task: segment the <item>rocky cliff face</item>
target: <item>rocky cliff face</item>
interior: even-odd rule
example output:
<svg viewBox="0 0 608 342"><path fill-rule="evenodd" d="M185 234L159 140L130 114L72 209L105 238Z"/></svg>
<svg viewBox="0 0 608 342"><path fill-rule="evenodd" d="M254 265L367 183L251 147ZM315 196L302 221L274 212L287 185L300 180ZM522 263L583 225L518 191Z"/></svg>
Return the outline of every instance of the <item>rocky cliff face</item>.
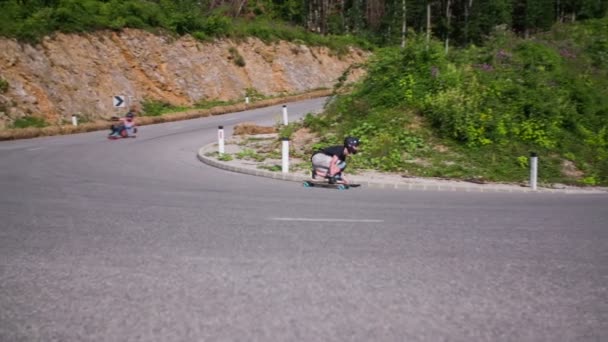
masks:
<svg viewBox="0 0 608 342"><path fill-rule="evenodd" d="M59 34L34 46L21 44L11 40L0 39L0 77L9 84L3 92L0 88L0 127L6 126L17 118L30 115L44 118L51 124L65 122L75 113L92 118L111 116L126 110L114 108L113 95L123 95L131 105L138 105L147 100L163 101L175 105L191 105L202 101L243 99L247 89L269 96L284 93L297 93L319 88L331 88L337 80L351 65L364 62L369 54L352 48L349 54L339 57L324 47L309 47L286 42L275 43L268 45L257 39L237 43L227 40L210 43L202 43L190 37L176 38L156 35L140 30L126 30L119 32L104 31L93 34L73 35ZM362 70L355 70L348 78L355 81L361 74Z"/></svg>

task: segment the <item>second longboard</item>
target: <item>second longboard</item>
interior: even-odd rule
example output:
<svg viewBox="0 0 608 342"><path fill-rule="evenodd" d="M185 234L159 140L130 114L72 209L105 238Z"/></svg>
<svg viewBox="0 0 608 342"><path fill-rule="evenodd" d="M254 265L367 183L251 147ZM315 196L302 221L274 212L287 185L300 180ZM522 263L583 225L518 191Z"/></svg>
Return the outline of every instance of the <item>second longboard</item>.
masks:
<svg viewBox="0 0 608 342"><path fill-rule="evenodd" d="M358 187L361 185L359 184L342 184L338 183L330 184L329 182L325 181L308 180L303 182L303 186L306 187L317 187L332 188L340 190L345 190L351 188Z"/></svg>

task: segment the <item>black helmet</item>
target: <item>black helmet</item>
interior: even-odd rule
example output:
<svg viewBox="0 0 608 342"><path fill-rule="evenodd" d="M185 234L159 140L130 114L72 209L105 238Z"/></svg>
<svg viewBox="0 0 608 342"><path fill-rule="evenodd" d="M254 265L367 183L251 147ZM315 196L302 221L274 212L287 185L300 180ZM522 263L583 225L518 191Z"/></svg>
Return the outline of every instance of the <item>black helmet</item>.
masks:
<svg viewBox="0 0 608 342"><path fill-rule="evenodd" d="M129 111L126 115L126 117L131 118L133 118L135 116L133 112Z"/></svg>
<svg viewBox="0 0 608 342"><path fill-rule="evenodd" d="M359 146L360 142L360 141L358 138L349 136L344 139L344 146L348 149L349 153L354 154L358 153L357 152L357 147Z"/></svg>

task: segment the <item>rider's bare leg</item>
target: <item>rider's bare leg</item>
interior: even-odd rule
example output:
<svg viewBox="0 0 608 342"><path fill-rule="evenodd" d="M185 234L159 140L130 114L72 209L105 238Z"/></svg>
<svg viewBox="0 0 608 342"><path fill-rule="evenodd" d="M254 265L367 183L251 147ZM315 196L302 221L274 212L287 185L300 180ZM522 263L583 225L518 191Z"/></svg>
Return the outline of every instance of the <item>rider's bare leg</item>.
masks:
<svg viewBox="0 0 608 342"><path fill-rule="evenodd" d="M325 170L321 169L318 169L318 168L313 171L315 171L315 175L324 178L327 176L327 172Z"/></svg>

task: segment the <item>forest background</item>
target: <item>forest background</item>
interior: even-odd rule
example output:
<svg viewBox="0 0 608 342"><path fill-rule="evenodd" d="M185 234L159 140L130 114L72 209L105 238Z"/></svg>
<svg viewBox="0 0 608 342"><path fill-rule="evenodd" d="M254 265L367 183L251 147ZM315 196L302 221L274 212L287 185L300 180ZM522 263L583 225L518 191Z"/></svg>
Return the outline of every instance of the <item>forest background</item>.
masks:
<svg viewBox="0 0 608 342"><path fill-rule="evenodd" d="M521 181L527 177L528 154L533 151L541 156L541 181L594 185L608 185L608 0L352 0L348 1L330 0L147 0L0 0L0 35L32 44L55 32L76 33L107 29L137 28L165 34L190 35L200 40L220 38L241 39L254 36L266 41L283 40L326 45L338 51L348 45L357 45L374 51L374 56L367 66L369 76L347 94L333 100L324 116L310 116L301 124L323 134L322 144L337 142L345 134L360 135L365 147L352 166L400 172L404 174L498 181ZM0 78L0 92L9 86ZM292 126L284 134L294 131Z"/></svg>

